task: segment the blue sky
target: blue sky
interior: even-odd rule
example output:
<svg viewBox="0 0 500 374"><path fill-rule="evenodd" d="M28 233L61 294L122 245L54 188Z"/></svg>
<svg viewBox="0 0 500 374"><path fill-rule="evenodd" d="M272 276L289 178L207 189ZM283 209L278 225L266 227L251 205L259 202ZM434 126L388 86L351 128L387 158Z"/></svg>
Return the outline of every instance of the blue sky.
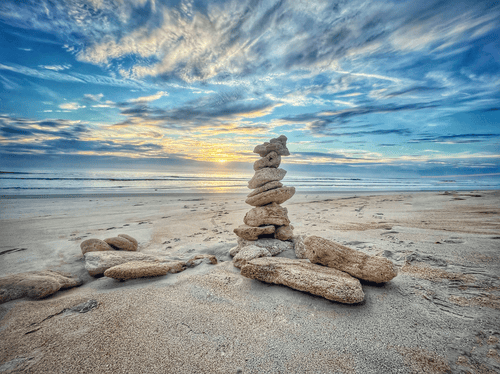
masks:
<svg viewBox="0 0 500 374"><path fill-rule="evenodd" d="M64 166L81 165L176 168L202 170L216 167L247 170L256 158L253 146L285 133L292 155L284 160L291 169L354 175L448 175L500 173L500 4L493 1L239 1L86 0L4 0L0 2L0 155L4 169L26 165Z"/></svg>

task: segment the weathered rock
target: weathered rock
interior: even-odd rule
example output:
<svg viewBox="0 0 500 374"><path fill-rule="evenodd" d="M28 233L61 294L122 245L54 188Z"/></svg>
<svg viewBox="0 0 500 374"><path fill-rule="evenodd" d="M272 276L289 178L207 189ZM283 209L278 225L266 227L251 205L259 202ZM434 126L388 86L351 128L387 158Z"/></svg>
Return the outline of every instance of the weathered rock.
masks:
<svg viewBox="0 0 500 374"><path fill-rule="evenodd" d="M134 243L123 237L111 237L113 238L108 238L104 240L108 244L115 249L119 250L128 251L136 251L137 249L137 245L134 245Z"/></svg>
<svg viewBox="0 0 500 374"><path fill-rule="evenodd" d="M283 184L281 182L277 181L274 181L267 183L260 187L253 190L252 192L247 195L247 197L251 197L256 195L262 192L277 188L282 187L283 187Z"/></svg>
<svg viewBox="0 0 500 374"><path fill-rule="evenodd" d="M259 258L248 261L241 269L241 274L247 278L256 279L264 282L284 285L294 289L307 292L335 301L348 304L359 303L364 299L364 294L360 283L358 279L354 278L348 274L338 270L313 264L306 260L296 260L285 258L270 257L268 258Z"/></svg>
<svg viewBox="0 0 500 374"><path fill-rule="evenodd" d="M189 267L193 267L198 265L204 262L205 263L209 263L213 265L217 264L218 262L216 256L207 254L201 254L193 257L186 261L186 266Z"/></svg>
<svg viewBox="0 0 500 374"><path fill-rule="evenodd" d="M285 169L277 168L265 168L257 171L250 181L248 183L248 188L253 189L263 186L263 185L272 181L277 181L281 180L285 177L286 173Z"/></svg>
<svg viewBox="0 0 500 374"><path fill-rule="evenodd" d="M256 146L253 152L259 154L262 158L270 153L270 152L275 151L278 155L285 156L290 155L289 151L286 146L287 136L282 135L277 138L270 139L270 142L266 142L261 145Z"/></svg>
<svg viewBox="0 0 500 374"><path fill-rule="evenodd" d="M8 301L25 297L36 299L43 298L63 289L79 286L84 282L68 273L49 270L44 271L35 271L10 275L0 278L0 304Z"/></svg>
<svg viewBox="0 0 500 374"><path fill-rule="evenodd" d="M247 225L241 225L233 230L236 235L244 239L252 241L257 240L260 235L271 234L275 233L275 227L271 225L269 226L256 227L252 227Z"/></svg>
<svg viewBox="0 0 500 374"><path fill-rule="evenodd" d="M304 241L307 236L305 235L297 235L292 238L293 243L296 257L300 259L305 259L307 258L305 254L306 247L305 246Z"/></svg>
<svg viewBox="0 0 500 374"><path fill-rule="evenodd" d="M94 276L103 274L107 269L125 263L133 261L154 261L163 259L158 256L136 252L104 251L106 252L87 252L85 255L85 267L89 274Z"/></svg>
<svg viewBox="0 0 500 374"><path fill-rule="evenodd" d="M283 240L284 241L292 239L293 235L293 226L291 225L284 225L286 226L281 226L276 229L275 232L275 238L279 240Z"/></svg>
<svg viewBox="0 0 500 374"><path fill-rule="evenodd" d="M315 236L309 236L304 241L306 249L305 254L308 259L314 263L320 264L343 271L357 278L373 282L380 283L387 282L397 276L397 269L391 261L382 257L371 256L359 251L344 246L323 238Z"/></svg>
<svg viewBox="0 0 500 374"><path fill-rule="evenodd" d="M83 241L80 245L80 247L83 255L88 252L101 251L112 251L114 250L109 244L102 240L98 239L90 239Z"/></svg>
<svg viewBox="0 0 500 374"><path fill-rule="evenodd" d="M290 222L287 215L287 209L282 207L276 203L271 204L266 206L258 207L252 209L246 214L244 218L244 222L246 225L256 227L266 225L276 225L280 226L284 225L288 225Z"/></svg>
<svg viewBox="0 0 500 374"><path fill-rule="evenodd" d="M233 261L233 265L238 268L240 268L244 265L249 261L256 258L263 257L270 257L271 255L267 249L258 246L250 245L243 248L239 253L234 256Z"/></svg>
<svg viewBox="0 0 500 374"><path fill-rule="evenodd" d="M118 234L118 237L121 237L128 240L128 241L132 242L136 249L136 251L138 247L138 243L136 239L126 234Z"/></svg>
<svg viewBox="0 0 500 374"><path fill-rule="evenodd" d="M257 240L253 241L249 241L238 237L238 245L230 250L230 255L234 257L240 251L246 246L255 245L255 246L267 249L271 254L273 256L277 255L282 252L288 250L293 250L293 243L288 241L282 241L277 239L271 238L261 238Z"/></svg>
<svg viewBox="0 0 500 374"><path fill-rule="evenodd" d="M283 187L274 189L260 193L246 199L245 202L250 205L255 206L262 206L274 202L278 204L281 204L291 198L295 193L295 187Z"/></svg>
<svg viewBox="0 0 500 374"><path fill-rule="evenodd" d="M166 275L170 271L172 266L168 264L156 262L157 261L132 261L123 264L112 267L108 269L104 272L104 276L115 279L120 280L124 280L140 278L145 277L153 277Z"/></svg>
<svg viewBox="0 0 500 374"><path fill-rule="evenodd" d="M272 168L276 168L280 165L281 161L281 156L279 155L274 151L273 151L268 154L255 162L253 166L253 167L255 171L268 167Z"/></svg>

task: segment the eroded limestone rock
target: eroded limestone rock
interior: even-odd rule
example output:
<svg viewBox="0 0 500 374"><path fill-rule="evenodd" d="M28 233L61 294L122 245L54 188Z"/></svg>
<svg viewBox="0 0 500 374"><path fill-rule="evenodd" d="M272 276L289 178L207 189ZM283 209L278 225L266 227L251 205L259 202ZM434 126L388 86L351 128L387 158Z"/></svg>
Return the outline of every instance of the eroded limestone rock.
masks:
<svg viewBox="0 0 500 374"><path fill-rule="evenodd" d="M189 267L193 267L198 265L202 263L207 263L214 265L218 263L216 256L207 254L201 254L193 257L186 261L186 266Z"/></svg>
<svg viewBox="0 0 500 374"><path fill-rule="evenodd" d="M265 258L259 258L248 261L241 269L241 274L247 278L256 279L264 282L284 285L294 289L307 292L335 301L348 304L359 303L364 299L364 294L360 283L358 279L354 278L348 274L338 270L313 264L306 260L296 260L285 258L267 257Z"/></svg>
<svg viewBox="0 0 500 374"><path fill-rule="evenodd" d="M102 240L93 238L95 239L90 239L83 241L80 245L80 249L81 247L82 254L84 254L88 252L101 251L112 251L114 250L109 244Z"/></svg>
<svg viewBox="0 0 500 374"><path fill-rule="evenodd" d="M103 252L87 252L85 255L85 267L91 276L102 275L107 269L121 264L133 261L153 261L163 259L155 255L140 253L142 252L108 251Z"/></svg>
<svg viewBox="0 0 500 374"><path fill-rule="evenodd" d="M40 299L48 296L62 289L70 288L79 286L83 283L79 278L75 277L68 273L61 272L51 270L35 271L10 275L0 278L0 304L12 300L27 297L34 299ZM103 252L95 252L98 253L105 253Z"/></svg>
<svg viewBox="0 0 500 374"><path fill-rule="evenodd" d="M230 255L234 257L240 251L247 246L253 245L259 247L264 248L268 250L273 257L284 251L289 250L293 250L293 243L288 241L282 241L277 239L271 238L261 238L257 240L253 241L249 241L238 237L238 245L230 250Z"/></svg>
<svg viewBox="0 0 500 374"><path fill-rule="evenodd" d="M305 246L304 241L307 236L305 235L297 235L292 238L296 257L300 259L305 259L307 258L305 254L306 247Z"/></svg>
<svg viewBox="0 0 500 374"><path fill-rule="evenodd" d="M271 225L269 226L256 227L252 227L247 225L241 225L233 230L236 235L244 239L252 241L257 240L260 235L271 234L275 233L275 227Z"/></svg>
<svg viewBox="0 0 500 374"><path fill-rule="evenodd" d="M244 265L249 261L261 257L270 257L271 255L267 249L253 245L250 245L245 247L235 255L233 259L233 263L235 267L240 268Z"/></svg>
<svg viewBox="0 0 500 374"><path fill-rule="evenodd" d="M247 196L247 197L251 197L263 192L266 191L277 188L283 187L283 185L281 182L277 181L273 181L268 183L267 183L260 187L255 189L250 193Z"/></svg>
<svg viewBox="0 0 500 374"><path fill-rule="evenodd" d="M246 225L255 227L267 225L289 225L290 222L287 215L287 209L282 207L276 203L271 204L266 206L257 207L252 209L246 214L244 218L244 222Z"/></svg>
<svg viewBox="0 0 500 374"><path fill-rule="evenodd" d="M170 271L172 267L171 265L165 263L161 263L154 261L132 261L123 264L112 267L108 269L104 272L104 276L115 279L120 280L126 280L147 277L153 277L166 275Z"/></svg>
<svg viewBox="0 0 500 374"><path fill-rule="evenodd" d="M288 148L286 147L287 137L282 135L277 138L270 139L270 142L266 142L262 144L255 147L253 152L258 153L261 157L265 157L267 155L271 152L275 151L278 155L285 156L290 155Z"/></svg>
<svg viewBox="0 0 500 374"><path fill-rule="evenodd" d="M262 206L274 202L278 204L281 204L291 198L295 193L295 187L283 187L274 189L260 193L246 199L245 202L250 205L255 206Z"/></svg>
<svg viewBox="0 0 500 374"><path fill-rule="evenodd" d="M343 271L359 279L379 283L387 282L397 276L397 270L394 264L387 258L371 256L362 252L349 248L329 240L315 236L309 236L304 241L306 257L313 263L320 264Z"/></svg>
<svg viewBox="0 0 500 374"><path fill-rule="evenodd" d="M275 232L275 238L279 240L283 240L284 241L292 239L293 235L293 228L295 228L291 225L284 225L286 226L281 226L276 229Z"/></svg>
<svg viewBox="0 0 500 374"><path fill-rule="evenodd" d="M277 168L265 168L257 171L252 178L248 183L248 188L253 189L260 187L267 183L274 181L280 181L285 177L286 173L285 169Z"/></svg>
<svg viewBox="0 0 500 374"><path fill-rule="evenodd" d="M127 239L124 237L111 237L113 238L108 238L104 240L108 244L115 249L119 250L128 251L136 251L137 249L137 244L135 244L131 241Z"/></svg>
<svg viewBox="0 0 500 374"><path fill-rule="evenodd" d="M253 166L253 167L255 171L268 167L272 168L276 168L280 165L281 161L281 156L279 155L274 151L273 151L268 154L255 162Z"/></svg>
<svg viewBox="0 0 500 374"><path fill-rule="evenodd" d="M128 240L128 241L132 242L136 249L138 248L138 243L136 239L126 234L118 234L118 237L121 237Z"/></svg>

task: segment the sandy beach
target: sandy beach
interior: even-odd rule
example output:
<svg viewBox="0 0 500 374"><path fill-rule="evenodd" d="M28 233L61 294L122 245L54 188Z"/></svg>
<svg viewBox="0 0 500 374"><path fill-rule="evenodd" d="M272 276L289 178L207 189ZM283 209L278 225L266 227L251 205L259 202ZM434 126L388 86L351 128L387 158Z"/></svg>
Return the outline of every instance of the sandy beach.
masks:
<svg viewBox="0 0 500 374"><path fill-rule="evenodd" d="M285 204L296 235L317 235L371 255L387 257L398 266L399 275L383 285L362 282L365 298L360 304L346 305L283 286L269 284L243 277L233 263L228 251L238 243L233 229L239 225L248 209L244 194L185 194L113 195L0 199L0 276L48 269L70 273L83 281L83 285L56 293L42 300L19 299L0 304L0 372L59 373L453 373L500 373L500 191L461 191L457 192L319 193L299 192ZM125 233L137 239L140 252L186 260L197 254L214 254L219 262L215 265L204 263L176 274L121 282L107 277L91 277L87 271L79 243L90 238L104 239ZM94 299L97 306L84 313L75 312L70 308ZM294 251L285 251L277 256L295 258Z"/></svg>

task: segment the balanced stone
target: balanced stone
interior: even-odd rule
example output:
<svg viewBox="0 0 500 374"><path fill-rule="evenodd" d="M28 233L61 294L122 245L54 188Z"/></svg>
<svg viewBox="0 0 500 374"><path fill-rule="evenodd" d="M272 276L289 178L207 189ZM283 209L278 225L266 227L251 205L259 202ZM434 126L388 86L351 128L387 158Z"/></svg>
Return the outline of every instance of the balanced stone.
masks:
<svg viewBox="0 0 500 374"><path fill-rule="evenodd" d="M257 171L250 181L248 183L248 188L253 189L263 186L263 185L272 181L277 181L281 180L285 177L286 173L285 169L277 168L265 168Z"/></svg>
<svg viewBox="0 0 500 374"><path fill-rule="evenodd" d="M246 246L253 245L266 249L270 252L272 256L275 256L282 252L289 250L293 250L293 243L288 241L283 241L273 238L260 238L255 241L249 241L238 237L238 242L237 246L232 248L229 253L233 257Z"/></svg>
<svg viewBox="0 0 500 374"><path fill-rule="evenodd" d="M292 239L293 235L293 226L291 225L284 225L286 226L281 226L276 229L275 234L275 238L284 241Z"/></svg>
<svg viewBox="0 0 500 374"><path fill-rule="evenodd" d="M50 270L35 271L10 275L0 278L0 304L8 301L26 297L34 299L39 299L50 295L62 289L70 288L82 285L82 281L68 273L61 272Z"/></svg>
<svg viewBox="0 0 500 374"><path fill-rule="evenodd" d="M279 155L284 156L288 156L290 155L289 151L286 146L287 136L282 135L277 138L271 139L271 141L255 147L253 152L258 154L262 157L264 157L270 153L270 152L275 151Z"/></svg>
<svg viewBox="0 0 500 374"><path fill-rule="evenodd" d="M268 154L255 162L253 166L253 167L255 171L268 167L272 168L276 168L280 165L281 161L281 156L279 155L274 151L273 151Z"/></svg>
<svg viewBox="0 0 500 374"><path fill-rule="evenodd" d="M249 197L251 197L263 192L266 191L273 189L282 187L283 185L281 182L277 181L273 181L268 183L267 183L260 187L255 189L250 193L246 196Z"/></svg>
<svg viewBox="0 0 500 374"><path fill-rule="evenodd" d="M112 267L108 269L104 272L104 276L115 279L120 280L137 279L135 278L149 277L162 276L167 274L171 269L173 265L165 264L153 261L132 261L123 264Z"/></svg>
<svg viewBox="0 0 500 374"><path fill-rule="evenodd" d="M115 249L119 250L130 251L136 251L137 249L137 245L134 245L134 243L123 237L112 237L114 238L110 238L103 240Z"/></svg>
<svg viewBox="0 0 500 374"><path fill-rule="evenodd" d="M265 257L270 257L271 253L267 249L253 245L249 245L242 249L239 253L234 256L233 261L233 265L238 268L240 268L247 263L247 262L256 258Z"/></svg>
<svg viewBox="0 0 500 374"><path fill-rule="evenodd" d="M236 235L244 239L248 240L253 241L257 240L260 235L271 234L275 233L275 227L271 225L267 226L258 227L254 227L246 225L241 225L233 230Z"/></svg>
<svg viewBox="0 0 500 374"><path fill-rule="evenodd" d="M287 208L282 207L276 203L271 204L266 206L258 207L252 209L246 214L244 218L244 222L246 225L255 227L267 225L278 225L276 226L289 225L290 223L287 214L288 213Z"/></svg>
<svg viewBox="0 0 500 374"><path fill-rule="evenodd" d="M282 187L280 188L274 189L267 191L261 193L248 198L244 201L248 204L254 206L262 206L274 202L280 204L286 201L292 197L295 193L295 187Z"/></svg>
<svg viewBox="0 0 500 374"><path fill-rule="evenodd" d="M307 292L335 301L348 304L359 303L364 299L364 294L359 280L339 270L312 264L307 260L296 260L285 258L268 257L264 258L259 258L248 261L241 269L241 274L247 278L256 279L264 282L284 285L294 289Z"/></svg>
<svg viewBox="0 0 500 374"><path fill-rule="evenodd" d="M352 249L323 238L315 236L310 236L303 240L306 248L305 253L306 257L313 263L320 264L343 271L357 278L372 282L379 283L387 282L397 276L397 269L391 261L383 257L379 257L371 256L362 252Z"/></svg>
<svg viewBox="0 0 500 374"><path fill-rule="evenodd" d="M101 251L112 251L114 250L109 244L102 240L98 239L90 239L83 241L80 245L80 247L83 255L88 252Z"/></svg>

